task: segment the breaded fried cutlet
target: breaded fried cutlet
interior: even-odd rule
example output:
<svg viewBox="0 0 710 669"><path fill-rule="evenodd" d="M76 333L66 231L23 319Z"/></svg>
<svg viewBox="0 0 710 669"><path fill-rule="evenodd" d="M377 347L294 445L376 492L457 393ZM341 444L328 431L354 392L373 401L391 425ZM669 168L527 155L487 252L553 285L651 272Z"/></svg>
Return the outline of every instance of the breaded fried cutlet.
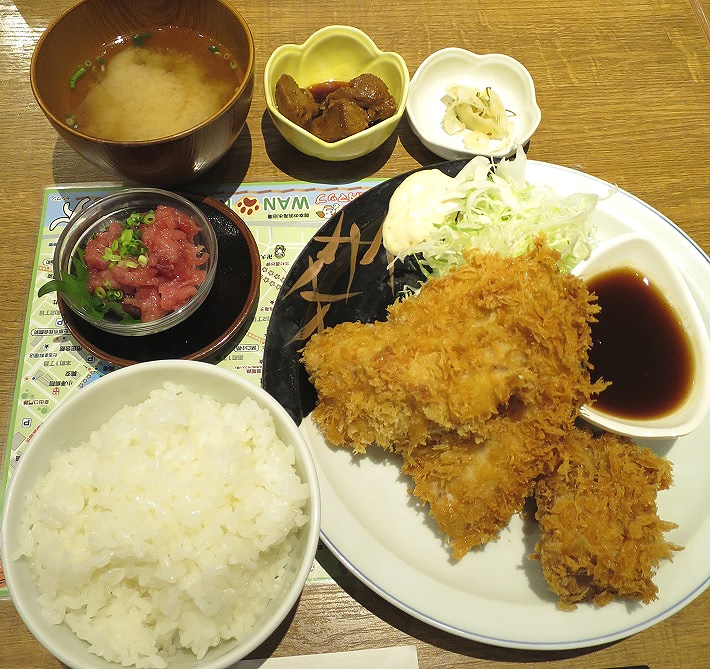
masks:
<svg viewBox="0 0 710 669"><path fill-rule="evenodd" d="M413 494L428 505L430 514L436 521L455 559L460 559L470 550L497 538L501 530L506 527L514 514L522 511L526 501L532 494L538 477L551 473L559 460L558 441L561 437L550 434L521 407L489 420L485 437L478 443L451 434L435 442L427 442L404 454L402 471L410 476L414 482Z"/></svg>
<svg viewBox="0 0 710 669"><path fill-rule="evenodd" d="M528 254L507 259L492 253L472 252L463 265L425 283L418 294L392 304L386 321L369 324L342 323L310 338L303 352L303 361L319 398L312 417L333 444L348 446L361 453L371 444L404 452L444 435L479 441L487 428L486 423L508 406L512 399L525 404L532 402L555 418L561 407L568 422L593 391L587 368L587 351L591 343L589 323L598 308L581 280L558 271L558 255L540 240Z"/></svg>
<svg viewBox="0 0 710 669"><path fill-rule="evenodd" d="M456 560L473 548L493 540L534 494L541 533L534 555L563 609L588 600L603 604L616 597L651 601L657 594L652 578L659 563L678 548L664 540L663 533L674 526L657 518L656 493L671 484L671 463L627 439L609 434L597 436L575 425L579 408L605 387L604 382L591 383L589 372L590 325L599 309L582 281L558 271L558 255L539 240L526 255L509 258L473 251L463 265L423 285L419 294L391 305L387 321L370 324L343 323L310 338L302 358L319 397L312 417L331 442L363 453L372 443L402 456L402 469L413 481L412 493L428 506Z"/></svg>
<svg viewBox="0 0 710 669"><path fill-rule="evenodd" d="M657 492L668 488L672 480L670 462L627 438L607 433L597 436L586 430L575 429L567 438L563 458L553 473L538 482L535 489L536 513L541 535L533 557L540 560L546 581L558 597L560 608L574 608L578 602L590 601L602 606L616 598L636 599L647 603L656 598L657 588L652 579L661 560L672 559L672 552L681 548L664 540L664 532L677 526L658 518L656 502Z"/></svg>
<svg viewBox="0 0 710 669"><path fill-rule="evenodd" d="M319 397L312 416L331 443L362 452L373 443L403 456L403 471L414 480L413 494L426 503L457 559L473 548L496 538L532 492L536 479L552 471L559 458L556 444L572 427L579 407L604 386L590 381L586 355L591 343L589 324L598 310L583 281L558 271L558 255L540 240L526 255L507 259L492 253L471 252L465 264L425 284L417 295L392 305L387 321L372 324L343 323L310 338L302 358Z"/></svg>

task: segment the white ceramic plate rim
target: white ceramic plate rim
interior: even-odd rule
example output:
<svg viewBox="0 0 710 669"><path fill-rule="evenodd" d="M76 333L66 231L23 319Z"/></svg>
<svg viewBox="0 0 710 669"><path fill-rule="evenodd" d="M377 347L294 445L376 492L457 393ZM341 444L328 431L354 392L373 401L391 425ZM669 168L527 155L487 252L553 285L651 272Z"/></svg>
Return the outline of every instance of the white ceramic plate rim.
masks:
<svg viewBox="0 0 710 669"><path fill-rule="evenodd" d="M572 612L560 611L543 580L538 564L526 558L535 544L535 528L515 516L498 541L454 564L427 514L416 508L415 500L408 494L408 480L401 476L396 460L376 449L368 456L354 456L346 449L335 449L328 445L307 417L300 426L314 456L321 489L322 508L321 537L342 564L367 586L400 609L433 626L461 637L497 646L541 650L557 650L590 647L628 637L671 616L701 594L710 584L710 457L705 440L710 431L710 419L707 415L698 431L675 440L641 442L673 461L675 486L658 494L660 518L678 523L680 528L667 533L666 538L686 547L670 562L662 562L654 579L659 588L659 599L647 605L614 602L601 608L585 603ZM594 215L599 241L629 232L641 232L662 243L670 257L677 262L702 313L706 327L710 327L710 314L703 302L710 301L710 259L679 227L643 201L605 182L572 169L529 160L527 176L532 183L553 186L559 192L593 192L603 196Z"/></svg>

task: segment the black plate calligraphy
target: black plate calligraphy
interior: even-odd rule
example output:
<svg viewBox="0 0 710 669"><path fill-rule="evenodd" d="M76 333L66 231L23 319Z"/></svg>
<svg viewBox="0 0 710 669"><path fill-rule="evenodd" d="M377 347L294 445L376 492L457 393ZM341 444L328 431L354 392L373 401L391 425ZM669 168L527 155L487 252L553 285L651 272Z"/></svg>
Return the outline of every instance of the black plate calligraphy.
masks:
<svg viewBox="0 0 710 669"><path fill-rule="evenodd" d="M315 406L315 392L300 361L300 352L311 334L343 322L372 322L386 319L387 309L406 285L414 285L421 278L415 262L398 262L393 270L389 267L392 259L382 245L382 225L392 193L413 170L375 186L344 207L326 222L298 256L287 275L277 298L267 331L263 363L262 386L283 405L298 424ZM457 174L467 161L445 162L434 166L450 176Z"/></svg>

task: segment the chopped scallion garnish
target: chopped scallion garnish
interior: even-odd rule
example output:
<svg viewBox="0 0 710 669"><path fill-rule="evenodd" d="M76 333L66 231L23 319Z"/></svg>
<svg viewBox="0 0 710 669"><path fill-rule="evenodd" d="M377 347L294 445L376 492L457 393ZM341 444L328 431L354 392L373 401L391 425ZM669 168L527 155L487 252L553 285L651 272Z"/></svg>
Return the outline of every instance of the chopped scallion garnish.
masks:
<svg viewBox="0 0 710 669"><path fill-rule="evenodd" d="M152 35L147 31L142 33L136 34L133 37L133 41L134 45L140 47L144 46L147 39Z"/></svg>
<svg viewBox="0 0 710 669"><path fill-rule="evenodd" d="M86 68L82 65L77 69L71 77L69 84L71 89L74 89L79 78L86 73Z"/></svg>
<svg viewBox="0 0 710 669"><path fill-rule="evenodd" d="M98 287L93 295L88 289L88 269L84 260L84 250L79 247L72 259L73 273L61 272L59 278L55 278L44 284L38 291L38 296L41 297L55 291L69 299L86 314L94 318L103 319L107 313L114 314L122 323L134 323L140 321L125 312L120 303L124 296L123 291ZM114 299L101 299L98 295L103 294L108 298L111 290L114 294Z"/></svg>

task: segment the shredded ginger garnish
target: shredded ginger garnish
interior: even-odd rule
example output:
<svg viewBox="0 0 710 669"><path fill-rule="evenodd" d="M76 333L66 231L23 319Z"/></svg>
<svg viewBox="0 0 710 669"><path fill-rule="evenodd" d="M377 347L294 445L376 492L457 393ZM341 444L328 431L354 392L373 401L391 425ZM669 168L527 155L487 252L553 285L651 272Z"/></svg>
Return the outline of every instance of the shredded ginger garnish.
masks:
<svg viewBox="0 0 710 669"><path fill-rule="evenodd" d="M446 106L442 126L446 133L450 135L461 134L465 148L474 149L485 147L493 140L505 141L510 137L511 123L500 96L490 87L481 90L474 87L457 84L446 86L446 94L441 100Z"/></svg>

